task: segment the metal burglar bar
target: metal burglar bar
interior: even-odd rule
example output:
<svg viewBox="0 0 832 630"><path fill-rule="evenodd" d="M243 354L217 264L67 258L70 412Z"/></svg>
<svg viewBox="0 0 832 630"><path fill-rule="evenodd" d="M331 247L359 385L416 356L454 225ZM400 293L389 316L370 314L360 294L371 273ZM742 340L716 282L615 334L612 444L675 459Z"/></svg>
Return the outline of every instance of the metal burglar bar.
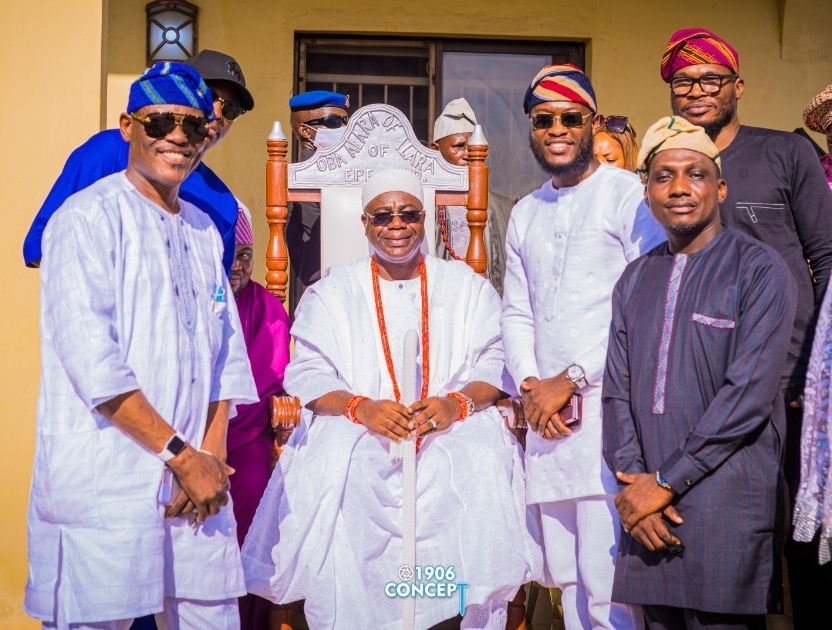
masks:
<svg viewBox="0 0 832 630"><path fill-rule="evenodd" d="M451 39L390 39L334 37L308 35L297 38L298 57L296 93L322 88L350 95L350 110L369 104L383 103L391 105L405 113L420 142L428 146L431 141L435 117L450 100L465 96L474 110L490 144L490 190L511 198L518 198L537 188L546 178L535 162L528 148L528 122L522 111L522 100L528 81L543 65L567 62L584 68L585 44L578 42L494 41Z"/></svg>
<svg viewBox="0 0 832 630"><path fill-rule="evenodd" d="M362 40L303 38L299 42L298 77L298 92L320 89L326 89L350 95L350 109L354 110L367 104L382 103L392 105L406 114L419 140L427 145L434 112L433 52L429 42L417 41Z"/></svg>

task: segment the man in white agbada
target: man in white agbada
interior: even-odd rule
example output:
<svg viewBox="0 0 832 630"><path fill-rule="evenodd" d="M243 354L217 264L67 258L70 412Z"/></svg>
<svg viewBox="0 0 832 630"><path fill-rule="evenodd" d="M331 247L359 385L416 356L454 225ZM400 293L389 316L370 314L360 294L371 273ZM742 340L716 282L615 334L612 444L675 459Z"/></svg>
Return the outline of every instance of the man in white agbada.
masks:
<svg viewBox="0 0 832 630"><path fill-rule="evenodd" d="M667 238L643 201L643 186L636 175L598 162L593 155L592 133L598 119L594 90L585 73L570 64L545 66L528 86L523 111L530 116L530 146L540 166L552 179L516 204L511 216L506 243L507 267L503 298L502 330L508 368L522 394L529 426L525 455L528 503L540 506L547 572L561 592L566 630L585 629L627 630L641 626L640 612L611 601L619 518L613 502L619 487L603 460L601 434L601 387L609 335L612 291L628 262ZM583 396L583 422L574 431L565 426L558 413L576 392Z"/></svg>
<svg viewBox="0 0 832 630"><path fill-rule="evenodd" d="M402 463L390 456L391 441L417 436L416 566L452 568L453 579L418 579L414 581L466 583L463 628L505 628L506 602L514 597L519 586L537 577L542 563L539 549L527 530L521 455L493 405L500 393L504 363L499 330L499 298L492 287L462 262L421 257L420 246L424 237L423 191L418 177L407 170L376 171L363 189L363 221L374 255L334 269L304 294L292 332L297 344L284 381L286 391L300 398L305 408L303 420L282 455L242 550L247 589L281 604L305 598L305 612L311 628L400 630L403 626L403 598L394 595L402 559ZM428 628L459 613L461 587L449 596L416 597L416 628ZM401 402L403 344L407 330L419 331L416 402L406 408Z"/></svg>
<svg viewBox="0 0 832 630"><path fill-rule="evenodd" d="M181 64L159 63L132 84L127 110L120 120L122 135L130 143L128 170L111 175L69 198L48 224L43 241L41 312L42 373L38 409L35 461L28 518L29 573L24 609L50 629L128 629L135 617L156 613L157 626L164 629L238 629L237 597L245 593L232 508L228 504L225 429L237 403L256 402L257 398L235 305L222 265L222 239L208 216L178 196L179 186L201 158L213 112L212 95L195 70Z"/></svg>

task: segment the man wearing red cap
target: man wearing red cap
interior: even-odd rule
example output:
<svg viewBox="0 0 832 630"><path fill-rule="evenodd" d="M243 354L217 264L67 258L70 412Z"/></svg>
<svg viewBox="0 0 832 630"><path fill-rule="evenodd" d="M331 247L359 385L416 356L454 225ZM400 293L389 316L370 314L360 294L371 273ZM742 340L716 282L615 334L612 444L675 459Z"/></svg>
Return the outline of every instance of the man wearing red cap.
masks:
<svg viewBox="0 0 832 630"><path fill-rule="evenodd" d="M789 353L781 384L787 406L788 424L785 451L785 471L792 502L799 484L799 451L802 416L802 395L815 324L815 314L822 301L832 270L832 201L823 171L810 144L796 134L740 125L736 103L744 94L744 83L739 74L739 59L736 50L719 36L702 27L679 30L671 36L661 61L661 77L670 85L672 112L704 128L720 152L724 179L729 183L727 197L721 205L721 219L727 225L744 232L768 244L784 257L798 285L798 305ZM789 541L786 546L796 629L807 623L813 626L821 615L806 608L816 602L821 605L832 590L832 572L826 569L826 576L817 575L817 551L808 544ZM786 528L788 515L784 509L782 526Z"/></svg>

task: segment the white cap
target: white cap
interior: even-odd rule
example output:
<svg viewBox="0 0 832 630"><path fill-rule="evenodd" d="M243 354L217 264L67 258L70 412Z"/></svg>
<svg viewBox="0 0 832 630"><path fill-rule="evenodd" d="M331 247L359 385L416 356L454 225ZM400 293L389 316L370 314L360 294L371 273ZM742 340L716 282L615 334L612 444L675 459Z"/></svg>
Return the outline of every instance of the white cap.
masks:
<svg viewBox="0 0 832 630"><path fill-rule="evenodd" d="M404 169L390 169L373 172L364 185L362 191L362 206L365 210L368 204L379 195L389 192L405 192L416 198L422 203L424 199L423 187L419 176L412 171Z"/></svg>
<svg viewBox="0 0 832 630"><path fill-rule="evenodd" d="M475 115L467 100L463 98L459 98L451 101L447 104L442 113L435 121L433 139L436 141L449 136L461 133L472 133L477 122Z"/></svg>

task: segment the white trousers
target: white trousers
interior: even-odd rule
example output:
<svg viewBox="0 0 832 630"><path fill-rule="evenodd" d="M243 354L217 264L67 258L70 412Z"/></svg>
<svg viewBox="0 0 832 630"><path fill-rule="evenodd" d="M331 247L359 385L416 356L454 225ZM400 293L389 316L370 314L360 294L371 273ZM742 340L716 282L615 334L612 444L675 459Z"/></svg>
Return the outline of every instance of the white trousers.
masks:
<svg viewBox="0 0 832 630"><path fill-rule="evenodd" d="M566 630L629 630L643 628L643 617L640 608L611 602L615 560L619 535L619 520L612 496L599 496L540 504L545 559L548 570L556 586L562 590L562 603Z"/></svg>
<svg viewBox="0 0 832 630"><path fill-rule="evenodd" d="M214 601L209 601L165 598L163 611L154 615L158 630L240 630L240 622L237 598ZM60 620L55 623L43 622L43 630L129 630L134 620L129 619L87 623L67 623Z"/></svg>

